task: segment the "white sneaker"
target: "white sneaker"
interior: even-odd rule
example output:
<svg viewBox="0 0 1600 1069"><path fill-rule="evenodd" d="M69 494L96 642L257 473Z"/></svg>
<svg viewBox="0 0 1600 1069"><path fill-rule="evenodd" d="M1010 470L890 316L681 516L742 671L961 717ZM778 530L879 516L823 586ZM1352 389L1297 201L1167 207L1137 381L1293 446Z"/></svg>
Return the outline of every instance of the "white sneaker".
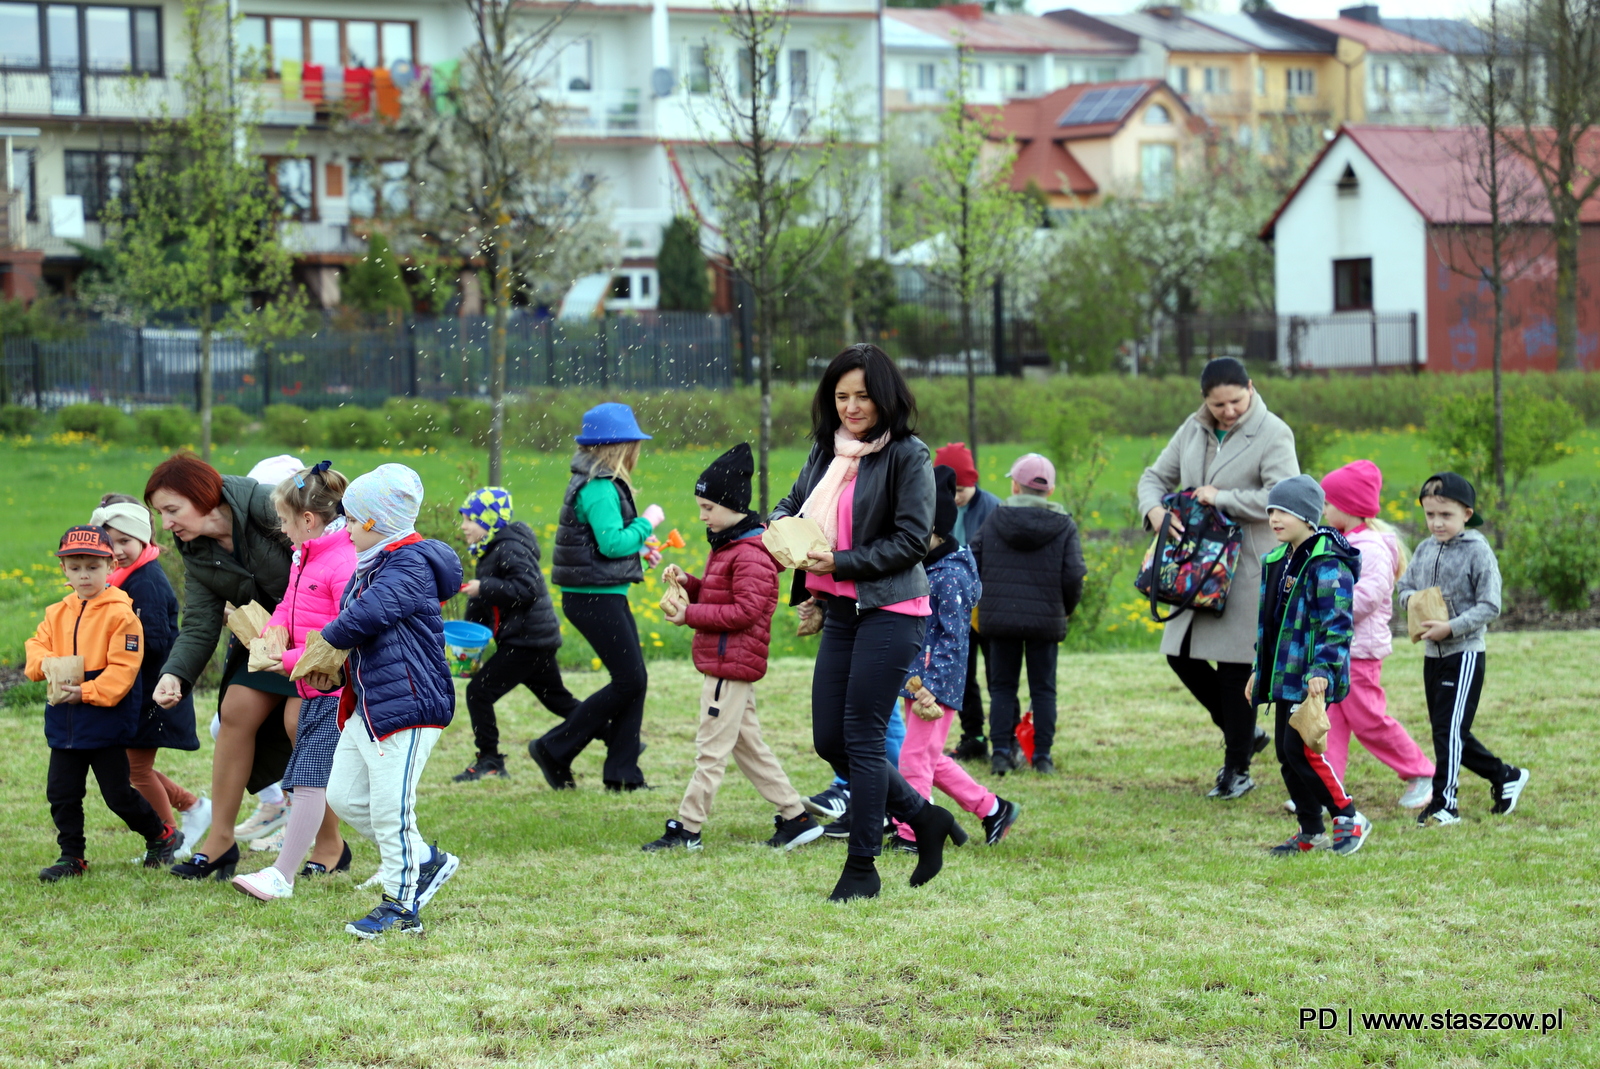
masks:
<svg viewBox="0 0 1600 1069"><path fill-rule="evenodd" d="M209 798L200 796L192 807L181 811L181 829L183 833L183 842L178 850L185 854L192 854L193 850L205 839L212 822L212 806Z"/></svg>
<svg viewBox="0 0 1600 1069"><path fill-rule="evenodd" d="M368 879L358 886L358 889L373 889L382 887L382 875L381 870L375 873Z"/></svg>
<svg viewBox="0 0 1600 1069"><path fill-rule="evenodd" d="M259 838L252 839L249 844L251 851L264 851L281 852L283 847L286 834L286 826L281 826L269 834Z"/></svg>
<svg viewBox="0 0 1600 1069"><path fill-rule="evenodd" d="M258 804L249 818L234 829L235 838L239 840L250 840L266 836L286 825L288 818L288 805L274 805L262 802Z"/></svg>
<svg viewBox="0 0 1600 1069"><path fill-rule="evenodd" d="M1297 812L1297 806L1293 799L1287 799L1283 804L1283 809L1287 812L1292 814Z"/></svg>
<svg viewBox="0 0 1600 1069"><path fill-rule="evenodd" d="M1432 777L1417 776L1410 779L1406 790L1397 802L1400 808L1417 809L1426 806L1433 796L1432 791Z"/></svg>
<svg viewBox="0 0 1600 1069"><path fill-rule="evenodd" d="M291 897L293 893L293 885L274 867L270 866L255 873L235 876L232 881L233 886L240 891L262 901Z"/></svg>

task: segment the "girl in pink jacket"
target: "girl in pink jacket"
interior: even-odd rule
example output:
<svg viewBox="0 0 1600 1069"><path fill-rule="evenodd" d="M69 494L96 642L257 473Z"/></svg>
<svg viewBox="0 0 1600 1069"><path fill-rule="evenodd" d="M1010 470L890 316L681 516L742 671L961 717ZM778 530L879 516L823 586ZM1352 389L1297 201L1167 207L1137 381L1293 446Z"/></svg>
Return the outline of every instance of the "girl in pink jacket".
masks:
<svg viewBox="0 0 1600 1069"><path fill-rule="evenodd" d="M1361 554L1361 574L1354 593L1354 628L1350 667L1351 684L1348 698L1327 708L1330 726L1325 757L1342 781L1352 733L1372 755L1390 767L1407 786L1398 803L1403 808L1421 808L1431 799L1434 764L1402 726L1386 712L1386 695L1381 683L1382 659L1392 651L1391 622L1395 584L1410 555L1391 528L1376 517L1380 510L1381 470L1369 460L1357 460L1328 474L1321 483L1326 499L1323 521L1341 532Z"/></svg>
<svg viewBox="0 0 1600 1069"><path fill-rule="evenodd" d="M341 502L348 481L325 460L282 481L272 496L283 531L295 547L287 588L267 626L287 629L289 642L275 671L291 674L304 652L307 632L323 628L339 614L340 601L357 565L357 554L345 526ZM296 875L310 876L348 870L352 852L339 834L339 819L324 801L338 735L339 692L322 693L303 680L296 683L301 698L288 702L285 725L296 741L281 786L294 796L282 849L276 863L258 872L233 878L236 889L264 901L291 896ZM309 850L312 859L300 869Z"/></svg>

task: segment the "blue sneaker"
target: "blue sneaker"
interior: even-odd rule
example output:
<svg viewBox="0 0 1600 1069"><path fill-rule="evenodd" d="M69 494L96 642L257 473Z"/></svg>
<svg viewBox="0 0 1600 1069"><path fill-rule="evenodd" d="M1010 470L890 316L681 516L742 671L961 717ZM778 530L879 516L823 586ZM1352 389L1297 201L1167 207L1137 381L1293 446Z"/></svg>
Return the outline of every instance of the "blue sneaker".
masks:
<svg viewBox="0 0 1600 1069"><path fill-rule="evenodd" d="M457 856L438 850L436 843L431 848L430 859L420 867L415 905L415 911L418 912L429 903L438 890L455 874L461 861Z"/></svg>
<svg viewBox="0 0 1600 1069"><path fill-rule="evenodd" d="M415 935L424 933L423 925L416 912L404 909L397 900L385 894L381 904L364 917L346 924L345 932L367 940L372 940L385 933L410 934Z"/></svg>

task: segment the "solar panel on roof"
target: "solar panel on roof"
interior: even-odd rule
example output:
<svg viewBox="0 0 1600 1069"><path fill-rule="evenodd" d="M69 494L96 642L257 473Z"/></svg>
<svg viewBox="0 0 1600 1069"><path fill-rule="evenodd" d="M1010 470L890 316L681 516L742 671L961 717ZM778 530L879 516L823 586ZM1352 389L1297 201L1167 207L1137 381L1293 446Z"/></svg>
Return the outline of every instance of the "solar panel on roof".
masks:
<svg viewBox="0 0 1600 1069"><path fill-rule="evenodd" d="M1058 121L1058 126L1090 125L1099 123L1120 121L1145 91L1146 86L1134 85L1090 90L1082 94Z"/></svg>

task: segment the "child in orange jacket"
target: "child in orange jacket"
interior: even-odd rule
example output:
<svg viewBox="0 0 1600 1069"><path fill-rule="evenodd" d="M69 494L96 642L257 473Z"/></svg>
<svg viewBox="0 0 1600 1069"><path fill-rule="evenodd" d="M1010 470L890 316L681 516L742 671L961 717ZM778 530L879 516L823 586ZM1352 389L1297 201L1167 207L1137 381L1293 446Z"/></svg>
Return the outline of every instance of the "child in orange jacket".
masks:
<svg viewBox="0 0 1600 1069"><path fill-rule="evenodd" d="M88 774L92 769L107 807L146 840L145 868L168 866L183 838L174 824L162 821L131 784L125 746L133 739L143 696L138 680L143 656L143 628L128 594L108 584L114 550L102 527L77 526L65 532L56 553L71 593L48 609L34 636L26 642L26 676L36 681L45 679L44 659L76 655L83 657L83 683L64 685L65 701L45 705L45 733L51 752L46 791L62 852L58 861L38 874L45 883L83 875L87 870L83 806Z"/></svg>

